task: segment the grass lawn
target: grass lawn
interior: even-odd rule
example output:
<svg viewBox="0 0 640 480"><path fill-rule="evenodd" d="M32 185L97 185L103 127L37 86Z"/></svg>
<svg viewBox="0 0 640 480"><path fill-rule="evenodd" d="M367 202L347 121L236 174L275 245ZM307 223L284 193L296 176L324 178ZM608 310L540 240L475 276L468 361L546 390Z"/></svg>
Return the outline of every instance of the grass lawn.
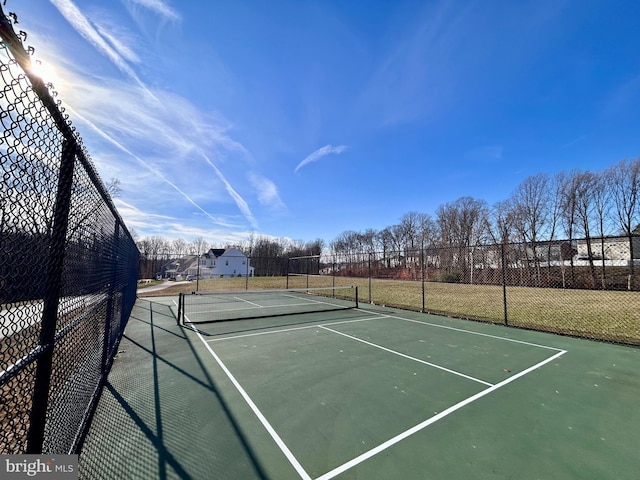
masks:
<svg viewBox="0 0 640 480"><path fill-rule="evenodd" d="M589 338L640 345L640 296L638 292L516 287L506 287L507 321L510 325ZM298 288L302 287L341 286L358 285L360 301L418 311L423 309L423 288L421 282L409 281L321 276L289 277L288 286L286 277L262 277L201 280L198 285L199 290L208 291ZM505 323L502 286L458 284L451 283L427 282L424 286L424 311L457 317L500 323ZM196 290L196 281L188 284L179 284L147 295L176 295L180 292L187 292Z"/></svg>

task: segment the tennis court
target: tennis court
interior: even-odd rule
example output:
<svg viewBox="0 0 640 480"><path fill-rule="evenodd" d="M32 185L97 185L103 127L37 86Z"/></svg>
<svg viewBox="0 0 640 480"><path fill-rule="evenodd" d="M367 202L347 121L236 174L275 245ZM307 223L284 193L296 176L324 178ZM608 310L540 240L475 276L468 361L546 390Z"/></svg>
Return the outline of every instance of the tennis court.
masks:
<svg viewBox="0 0 640 480"><path fill-rule="evenodd" d="M81 457L81 471L94 478L105 470L104 457L111 460L103 478L123 477L154 478L320 479L527 478L635 478L640 468L636 447L640 444L639 379L640 354L636 349L354 303L343 294L338 302L314 295L286 292L282 295L239 294L189 298L163 297L148 301L139 298ZM229 315L239 315L243 320L228 320Z"/></svg>

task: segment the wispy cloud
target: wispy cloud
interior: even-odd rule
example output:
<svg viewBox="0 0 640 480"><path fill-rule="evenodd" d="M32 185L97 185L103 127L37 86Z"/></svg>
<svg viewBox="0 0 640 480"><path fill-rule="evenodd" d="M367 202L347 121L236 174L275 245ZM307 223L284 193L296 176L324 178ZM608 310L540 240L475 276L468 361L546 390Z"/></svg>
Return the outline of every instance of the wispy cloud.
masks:
<svg viewBox="0 0 640 480"><path fill-rule="evenodd" d="M160 15L164 18L171 21L175 21L180 20L180 15L165 2L161 0L129 0L130 3L138 5L146 8Z"/></svg>
<svg viewBox="0 0 640 480"><path fill-rule="evenodd" d="M235 190L227 180L220 170L216 166L204 153L201 153L206 162L212 167L219 179L224 185L228 194L232 197L239 209L252 226L252 227L256 229L258 228L258 224L248 204Z"/></svg>
<svg viewBox="0 0 640 480"><path fill-rule="evenodd" d="M202 207L187 193L165 175L158 169L134 153L103 130L88 119L84 117L78 112L69 107L74 116L82 121L93 129L97 134L117 148L128 155L159 178L166 184L172 188L181 195L191 204L213 222L217 224L223 224L229 226L211 214ZM227 184L225 179L225 184Z"/></svg>
<svg viewBox="0 0 640 480"><path fill-rule="evenodd" d="M138 84L147 94L153 96L124 58L120 54L100 33L89 20L71 0L50 0L53 4L77 32L93 45L95 49L105 56L119 69ZM130 57L130 52L127 53Z"/></svg>
<svg viewBox="0 0 640 480"><path fill-rule="evenodd" d="M153 97L141 95L140 87L127 79L104 78L96 75L88 76L70 69L74 66L61 58L61 63L69 66L63 70L65 81L65 106L71 113L74 121L84 123L91 129L82 131L86 141L91 131L138 162L150 175L137 171L138 184L144 177L145 195L131 179L131 165L128 161L94 144L91 151L100 153L101 169L122 180L125 187L129 187L143 204L152 192L166 192L167 186L177 192L209 220L222 228L240 230L243 222L231 221L229 217L210 214L211 202L223 202L224 192L231 197L252 229L257 229L258 223L248 204L207 156L201 154L215 171L217 180L207 180L208 189L203 189L201 169L184 167L185 163L204 150L216 153L218 157L252 161L252 155L242 144L230 136L231 124L223 117L214 113L203 112L182 96L159 90L153 92ZM157 198L154 202L158 208L163 199ZM224 188L217 188L218 180Z"/></svg>
<svg viewBox="0 0 640 480"><path fill-rule="evenodd" d="M277 187L271 180L255 172L248 172L248 178L257 193L258 200L261 204L275 210L281 210L286 209L286 206L280 197Z"/></svg>
<svg viewBox="0 0 640 480"><path fill-rule="evenodd" d="M343 145L334 146L330 145L326 145L307 156L303 161L298 164L294 170L297 173L301 168L326 156L332 154L339 154L343 152L347 149L347 146Z"/></svg>
<svg viewBox="0 0 640 480"><path fill-rule="evenodd" d="M118 54L125 58L129 62L136 64L141 62L139 55L126 43L121 39L126 36L121 33L118 35L114 34L111 30L102 25L98 25L94 26L101 36L108 41L111 46L116 50Z"/></svg>
<svg viewBox="0 0 640 480"><path fill-rule="evenodd" d="M251 232L239 229L219 228L210 228L203 224L187 224L181 219L165 215L159 215L152 212L141 210L132 204L116 198L114 202L118 210L126 220L127 228L144 232L144 236L157 235L169 239L194 239L200 237L208 239L214 239L222 245L227 244L241 244Z"/></svg>

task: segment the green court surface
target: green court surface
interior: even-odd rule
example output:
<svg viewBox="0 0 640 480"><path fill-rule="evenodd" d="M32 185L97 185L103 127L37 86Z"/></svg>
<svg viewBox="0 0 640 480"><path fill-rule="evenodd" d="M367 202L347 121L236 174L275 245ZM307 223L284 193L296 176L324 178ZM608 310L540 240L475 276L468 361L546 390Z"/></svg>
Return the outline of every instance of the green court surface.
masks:
<svg viewBox="0 0 640 480"><path fill-rule="evenodd" d="M367 305L358 309L182 326L176 325L177 297L161 297L136 303L80 458L80 478L304 479L637 479L640 468L640 349Z"/></svg>

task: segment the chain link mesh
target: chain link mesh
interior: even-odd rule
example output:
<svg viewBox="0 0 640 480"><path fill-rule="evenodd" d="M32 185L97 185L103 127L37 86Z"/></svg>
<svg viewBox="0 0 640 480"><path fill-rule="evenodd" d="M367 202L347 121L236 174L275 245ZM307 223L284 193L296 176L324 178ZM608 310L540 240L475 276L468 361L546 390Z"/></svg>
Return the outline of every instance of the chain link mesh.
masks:
<svg viewBox="0 0 640 480"><path fill-rule="evenodd" d="M30 52L22 48L23 31L16 35L12 24L0 7L0 122L3 130L0 139L0 384L0 452L7 454L28 453L70 453L78 450L105 376L108 371L135 299L139 253L75 131L66 118L52 88L28 72Z"/></svg>
<svg viewBox="0 0 640 480"><path fill-rule="evenodd" d="M588 258L581 255L586 239L558 240L552 242L495 244L458 247L409 248L399 251L351 251L347 253L291 257L242 256L251 275L241 272L231 278L200 273L199 281L194 280L160 291L141 291L140 296L167 295L198 290L270 289L345 286L358 285L360 301L418 311L619 343L640 345L640 260L636 258L632 269L630 254L630 242L634 242L633 252L640 253L640 235L630 237L607 237L591 241L607 244L608 252L604 258ZM196 255L162 253L142 255L140 271L148 276L174 280L189 280L199 260Z"/></svg>
<svg viewBox="0 0 640 480"><path fill-rule="evenodd" d="M613 258L590 261L579 256L573 247L583 240L547 242L536 245L515 243L456 248L429 248L398 251L356 253L345 255L326 255L322 260L318 271L333 277L332 282L339 284L351 283L359 285L361 301L403 308L593 339L636 345L640 345L640 305L638 263L632 270L630 258ZM611 244L617 244L623 252L630 241L626 236L605 239ZM328 283L320 274L311 284ZM631 241L640 243L640 237L634 236Z"/></svg>

